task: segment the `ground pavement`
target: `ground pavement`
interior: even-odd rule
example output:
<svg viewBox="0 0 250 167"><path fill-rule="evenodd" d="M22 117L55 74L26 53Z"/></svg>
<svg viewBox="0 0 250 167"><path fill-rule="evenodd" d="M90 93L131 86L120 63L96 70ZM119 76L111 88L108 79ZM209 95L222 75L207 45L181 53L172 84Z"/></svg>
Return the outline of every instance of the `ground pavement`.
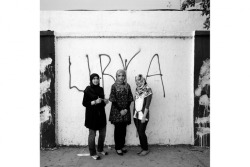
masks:
<svg viewBox="0 0 250 167"><path fill-rule="evenodd" d="M109 147L105 146L104 150L108 151L109 155L104 156L104 155L101 156L101 160L95 160L90 157L85 155L89 153L87 147L60 147L57 149L52 151L46 150L41 150L40 155L40 167L210 167L210 148L182 145L178 145L176 146L149 146L150 150L149 154L145 156L139 156L135 153L140 150L140 147L132 146L127 148L128 152L122 156L117 155L115 151L113 146ZM79 153L86 156L78 156Z"/></svg>

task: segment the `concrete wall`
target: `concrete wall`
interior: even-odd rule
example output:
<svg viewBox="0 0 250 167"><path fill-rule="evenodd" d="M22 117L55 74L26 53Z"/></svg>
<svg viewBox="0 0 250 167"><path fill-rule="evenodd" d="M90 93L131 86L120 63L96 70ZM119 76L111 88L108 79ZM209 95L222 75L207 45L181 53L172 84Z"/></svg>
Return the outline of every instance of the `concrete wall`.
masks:
<svg viewBox="0 0 250 167"><path fill-rule="evenodd" d="M149 75L162 73L162 77L159 75L148 77L148 84L153 90L153 99L150 107L151 117L147 129L148 140L149 144L193 144L193 70L194 52L193 35L192 31L197 30L202 30L204 18L200 16L201 12L172 12L154 11L150 12L142 11L124 11L120 12L96 11L94 12L41 12L41 30L50 30L55 31L56 41L55 40L56 63L56 122L57 143L61 145L87 145L88 130L84 126L85 109L82 105L83 92L82 91L89 83L89 67L91 72L95 72L101 75L101 68L107 67L104 73L110 74L114 77L117 70L123 68L123 64L127 58L127 63L131 60L127 71L128 75L128 82L131 86L133 94L135 89L134 79L135 75L141 73L145 76L149 70ZM128 145L137 145L139 140L136 136L135 127L133 123L128 127L126 140ZM103 81L106 98L109 98L110 88L114 81L110 76L104 74ZM108 121L107 131L106 144L114 144L113 139L113 126ZM106 107L107 120L110 112L110 103ZM106 55L100 57L100 54ZM136 55L132 60L131 58Z"/></svg>
<svg viewBox="0 0 250 167"><path fill-rule="evenodd" d="M54 1L48 0L41 0L40 3L40 9L43 10L55 10L53 11L62 10L115 10L113 9L118 10L116 9L123 10L138 10L159 9L180 9L181 3L182 0L125 0L127 1L121 0L102 0L104 1L96 0L70 0L72 1L64 0L52 0Z"/></svg>
<svg viewBox="0 0 250 167"><path fill-rule="evenodd" d="M41 11L40 23L41 30L53 30L56 32L60 32L81 33L87 36L97 35L116 35L120 36L124 35L137 36L143 35L150 36L158 35L162 36L171 32L191 32L195 30L203 30L203 22L205 21L205 17L201 16L201 11L90 11L80 12L74 11L70 12L64 11Z"/></svg>

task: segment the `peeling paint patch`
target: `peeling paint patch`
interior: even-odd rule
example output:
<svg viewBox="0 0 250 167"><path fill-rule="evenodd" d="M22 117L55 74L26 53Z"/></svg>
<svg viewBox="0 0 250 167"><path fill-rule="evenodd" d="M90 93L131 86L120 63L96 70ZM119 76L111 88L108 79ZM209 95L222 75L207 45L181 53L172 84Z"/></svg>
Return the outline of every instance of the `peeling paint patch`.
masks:
<svg viewBox="0 0 250 167"><path fill-rule="evenodd" d="M194 140L198 139L200 147L201 146L205 146L209 145L208 143L210 136L210 89L210 61L209 59L205 59L207 60L203 61L203 64L200 69L198 86L195 91L195 96L199 98L198 105L199 103L198 112L198 117L195 118L195 124L199 124L196 127L196 134L197 138Z"/></svg>
<svg viewBox="0 0 250 167"><path fill-rule="evenodd" d="M47 66L51 64L52 63L52 59L51 58L48 58L44 59L40 59L40 72L43 73L45 72Z"/></svg>
<svg viewBox="0 0 250 167"><path fill-rule="evenodd" d="M202 127L198 128L198 130L196 134L201 137L204 135L211 133L210 132L210 128L208 127Z"/></svg>
<svg viewBox="0 0 250 167"><path fill-rule="evenodd" d="M200 76L202 76L210 74L210 60L208 59L204 61L203 60L203 64L200 70Z"/></svg>
<svg viewBox="0 0 250 167"><path fill-rule="evenodd" d="M202 87L201 89L200 85L195 91L195 96L201 96Z"/></svg>
<svg viewBox="0 0 250 167"><path fill-rule="evenodd" d="M206 117L198 118L196 117L195 123L197 124L201 124L210 123L210 116Z"/></svg>
<svg viewBox="0 0 250 167"><path fill-rule="evenodd" d="M205 94L201 96L199 100L199 103L200 105L209 106L210 104L208 96Z"/></svg>
<svg viewBox="0 0 250 167"><path fill-rule="evenodd" d="M50 118L51 117L52 117L51 113L51 109L49 105L48 107L47 105L43 107L40 109L40 123L43 123L49 120Z"/></svg>
<svg viewBox="0 0 250 167"><path fill-rule="evenodd" d="M43 97L43 94L49 91L50 89L51 79L47 79L49 80L46 80L41 83L40 84L40 99L44 98Z"/></svg>
<svg viewBox="0 0 250 167"><path fill-rule="evenodd" d="M41 31L40 34L40 145L41 149L50 150L54 150L56 146L55 139L55 86L54 88L55 80L55 69L54 65L55 61L54 38L53 32L45 31L47 32Z"/></svg>

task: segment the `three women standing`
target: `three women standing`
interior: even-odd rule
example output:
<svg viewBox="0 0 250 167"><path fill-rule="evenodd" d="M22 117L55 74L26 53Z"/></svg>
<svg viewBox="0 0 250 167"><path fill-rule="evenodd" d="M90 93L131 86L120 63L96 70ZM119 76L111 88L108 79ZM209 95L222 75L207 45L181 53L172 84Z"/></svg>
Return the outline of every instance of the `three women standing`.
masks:
<svg viewBox="0 0 250 167"><path fill-rule="evenodd" d="M90 86L87 86L84 92L84 96L82 104L86 107L85 120L85 125L89 130L88 142L90 154L95 161L101 158L97 154L95 146L95 141L96 131L99 130L99 135L97 151L104 155L109 154L103 150L106 133L106 121L105 106L108 102L108 100L104 99L104 92L103 88L99 86L100 78L98 74L94 73L90 76ZM133 97L130 86L126 81L126 72L123 70L118 70L116 74L116 82L112 85L109 99L112 103L110 113L109 120L114 126L114 133L115 149L118 155L122 155L128 151L125 148L125 143L126 131L127 125L131 124L131 118L130 105L133 100ZM147 137L145 133L147 124L149 119L149 106L151 102L152 96L152 90L148 86L144 77L140 73L135 79L136 84L135 99L135 104L133 114L134 122L138 133L141 146L141 151L137 153L140 155L145 155L149 152L148 147Z"/></svg>

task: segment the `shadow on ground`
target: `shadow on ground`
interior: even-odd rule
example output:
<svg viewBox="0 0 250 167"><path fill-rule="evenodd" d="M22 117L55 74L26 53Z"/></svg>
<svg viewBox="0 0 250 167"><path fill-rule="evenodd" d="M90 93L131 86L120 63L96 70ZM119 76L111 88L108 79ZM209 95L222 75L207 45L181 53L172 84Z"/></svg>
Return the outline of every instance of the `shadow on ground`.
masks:
<svg viewBox="0 0 250 167"><path fill-rule="evenodd" d="M82 153L89 153L87 147L60 147L53 151L49 151L41 150L40 155L40 167L210 167L210 149L192 146L185 146L179 145L177 146L150 146L150 153L145 156L139 156L135 153L141 149L135 146L127 147L128 151L125 155L121 156L117 155L113 146L109 150L106 146L104 150L109 152L109 155L105 156L101 156L101 160L94 160L89 156L77 156L77 154Z"/></svg>

